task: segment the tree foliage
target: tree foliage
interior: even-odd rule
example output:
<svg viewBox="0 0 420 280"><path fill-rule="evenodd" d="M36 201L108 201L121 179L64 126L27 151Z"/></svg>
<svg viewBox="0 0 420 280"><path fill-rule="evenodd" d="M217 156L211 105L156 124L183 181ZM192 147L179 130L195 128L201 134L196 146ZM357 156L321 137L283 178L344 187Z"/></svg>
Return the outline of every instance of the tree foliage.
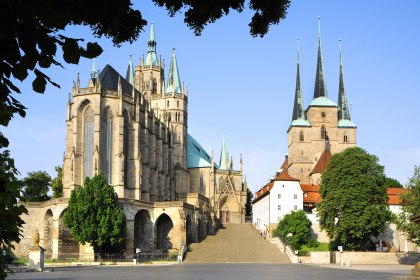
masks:
<svg viewBox="0 0 420 280"><path fill-rule="evenodd" d="M407 188L407 192L400 195L400 199L402 203L402 211L398 218L397 224L399 229L403 231L407 234L409 240L416 244L420 246L420 225L419 221L415 222L413 220L414 218L419 219L420 217L420 166L415 166L413 175L410 179L406 187Z"/></svg>
<svg viewBox="0 0 420 280"><path fill-rule="evenodd" d="M397 180L396 179L387 177L386 179L385 177L385 183L384 183L387 188L403 188L403 185Z"/></svg>
<svg viewBox="0 0 420 280"><path fill-rule="evenodd" d="M35 172L28 172L27 177L21 180L21 185L24 186L24 191L23 189L21 200L25 202L40 202L48 200L51 198L48 194L49 189L51 181L51 178L46 171L37 171Z"/></svg>
<svg viewBox="0 0 420 280"><path fill-rule="evenodd" d="M1 253L4 249L7 252L10 242L20 242L20 236L21 228L24 223L20 216L27 211L25 207L17 204L20 197L20 185L16 176L19 174L14 165L14 160L11 158L8 150L4 150L0 152L0 280L1 279L5 278L7 269L5 265L5 256ZM0 144L0 150L2 147L0 142Z"/></svg>
<svg viewBox="0 0 420 280"><path fill-rule="evenodd" d="M83 186L72 191L68 206L64 216L64 223L70 230L73 237L81 244L90 243L94 248L100 252L109 251L115 251L125 241L125 216L122 207L119 203L117 194L114 192L114 188L106 183L106 180L102 173L101 173L90 179L87 177Z"/></svg>
<svg viewBox="0 0 420 280"><path fill-rule="evenodd" d="M63 192L62 173L62 167L60 166L56 166L55 169L57 173L57 175L51 182L51 188L53 192L53 198L58 198L63 196Z"/></svg>
<svg viewBox="0 0 420 280"><path fill-rule="evenodd" d="M277 226L273 231L273 235L288 240L294 249L299 249L303 245L307 243L310 237L311 229L311 221L307 217L303 210L297 210L285 215L279 222Z"/></svg>
<svg viewBox="0 0 420 280"><path fill-rule="evenodd" d="M391 215L388 204L387 188L384 184L385 178L384 171L384 167L379 164L376 156L369 154L361 148L357 147L352 147L333 155L324 173L322 174L320 188L321 201L317 208L321 228L326 231L331 240L331 244L343 245L348 249L362 249L372 236L377 236L384 231L386 222L390 221Z"/></svg>

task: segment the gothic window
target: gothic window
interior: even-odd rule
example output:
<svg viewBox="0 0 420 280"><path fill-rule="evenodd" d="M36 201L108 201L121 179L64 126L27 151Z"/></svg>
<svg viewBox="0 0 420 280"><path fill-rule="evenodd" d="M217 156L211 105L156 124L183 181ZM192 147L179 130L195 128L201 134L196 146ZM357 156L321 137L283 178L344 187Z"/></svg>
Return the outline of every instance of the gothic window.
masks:
<svg viewBox="0 0 420 280"><path fill-rule="evenodd" d="M93 173L93 164L94 142L94 113L93 108L89 107L85 110L84 115L84 170L84 178L88 177L92 177Z"/></svg>
<svg viewBox="0 0 420 280"><path fill-rule="evenodd" d="M344 143L348 143L348 136L346 132L344 132L343 137L343 139Z"/></svg>
<svg viewBox="0 0 420 280"><path fill-rule="evenodd" d="M169 107L169 99L167 102L167 107Z"/></svg>
<svg viewBox="0 0 420 280"><path fill-rule="evenodd" d="M324 125L322 125L321 130L321 138L322 140L326 140L327 136L326 138L327 134L326 129Z"/></svg>
<svg viewBox="0 0 420 280"><path fill-rule="evenodd" d="M112 180L112 157L113 151L112 153L113 133L113 117L112 112L109 108L105 110L104 115L102 119L102 130L101 128L102 148L101 150L102 154L102 160L101 158L102 167L101 169L106 179L108 184L111 184Z"/></svg>
<svg viewBox="0 0 420 280"><path fill-rule="evenodd" d="M303 131L300 131L299 136L299 141L303 142L304 140L304 135Z"/></svg>
<svg viewBox="0 0 420 280"><path fill-rule="evenodd" d="M130 135L129 130L129 118L128 113L126 110L124 113L124 120L123 139L123 145L124 165L124 176L123 178L124 182L124 186L127 187L128 179L128 171L129 153L130 149L129 144L129 139Z"/></svg>
<svg viewBox="0 0 420 280"><path fill-rule="evenodd" d="M152 94L157 94L157 83L155 78L153 79L152 90Z"/></svg>

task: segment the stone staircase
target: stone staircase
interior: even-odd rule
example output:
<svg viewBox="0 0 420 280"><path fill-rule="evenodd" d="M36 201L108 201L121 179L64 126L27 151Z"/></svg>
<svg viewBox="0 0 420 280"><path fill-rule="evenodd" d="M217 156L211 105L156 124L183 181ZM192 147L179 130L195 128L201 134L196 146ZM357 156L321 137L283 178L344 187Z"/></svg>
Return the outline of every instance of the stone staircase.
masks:
<svg viewBox="0 0 420 280"><path fill-rule="evenodd" d="M184 262L189 263L290 263L288 256L280 251L276 245L271 244L269 240L265 240L251 224L227 224L223 228L219 229L216 235L209 235L204 240L199 243L194 243L190 245L190 250L188 251Z"/></svg>

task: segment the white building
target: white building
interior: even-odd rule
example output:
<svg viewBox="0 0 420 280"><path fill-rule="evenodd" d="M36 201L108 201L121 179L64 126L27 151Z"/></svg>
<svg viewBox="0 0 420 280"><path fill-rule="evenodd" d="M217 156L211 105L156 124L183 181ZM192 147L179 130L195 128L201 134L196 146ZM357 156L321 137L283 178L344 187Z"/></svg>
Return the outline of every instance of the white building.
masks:
<svg viewBox="0 0 420 280"><path fill-rule="evenodd" d="M271 180L268 184L258 191L253 201L253 222L256 228L261 231L268 229L269 233L276 227L278 223L284 216L292 211L303 210L303 192L300 185L299 180L289 176L287 169L287 159L277 174L275 178Z"/></svg>

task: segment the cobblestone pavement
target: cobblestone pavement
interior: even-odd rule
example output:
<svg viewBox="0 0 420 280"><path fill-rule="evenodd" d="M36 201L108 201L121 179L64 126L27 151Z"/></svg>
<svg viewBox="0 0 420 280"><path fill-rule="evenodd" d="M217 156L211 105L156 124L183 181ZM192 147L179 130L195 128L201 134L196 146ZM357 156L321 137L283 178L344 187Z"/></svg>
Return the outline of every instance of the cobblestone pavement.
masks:
<svg viewBox="0 0 420 280"><path fill-rule="evenodd" d="M401 266L390 267L370 266L365 266L361 268L346 268L327 266L304 265L282 264L224 264L184 264L162 265L112 266L96 266L56 267L53 272L19 272L13 275L8 276L7 279L59 279L63 280L78 279L133 279L196 280L237 280L256 279L260 280L273 279L283 279L287 280L302 279L388 279L395 275L410 275L409 267Z"/></svg>

